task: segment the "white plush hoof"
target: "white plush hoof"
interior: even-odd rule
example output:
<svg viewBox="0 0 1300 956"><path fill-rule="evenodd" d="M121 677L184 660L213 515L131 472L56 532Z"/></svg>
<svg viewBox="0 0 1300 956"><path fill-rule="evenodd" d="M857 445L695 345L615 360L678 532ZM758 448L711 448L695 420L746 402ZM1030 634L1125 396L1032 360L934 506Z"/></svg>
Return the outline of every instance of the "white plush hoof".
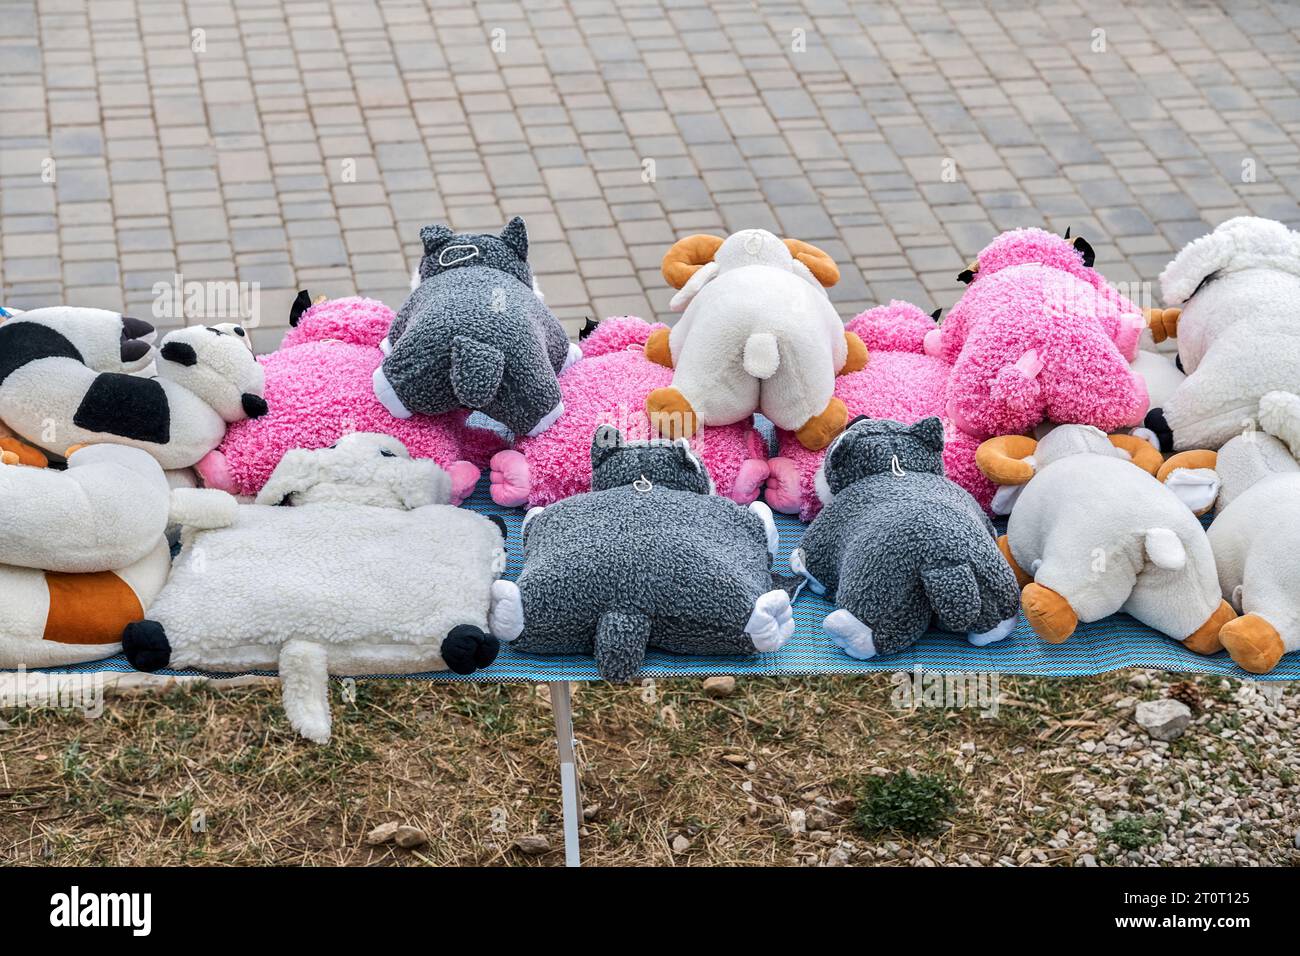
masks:
<svg viewBox="0 0 1300 956"><path fill-rule="evenodd" d="M564 405L562 401L557 406L535 425L528 433L528 437L534 437L541 434L554 424L563 413L564 409Z"/></svg>
<svg viewBox="0 0 1300 956"><path fill-rule="evenodd" d="M392 346L389 338L386 335L381 341L379 346L383 355L387 356L391 354Z"/></svg>
<svg viewBox="0 0 1300 956"><path fill-rule="evenodd" d="M754 501L748 505L748 510L757 516L763 522L767 543L767 549L770 556L775 556L779 543L779 534L774 519L772 509L763 501Z"/></svg>
<svg viewBox="0 0 1300 956"><path fill-rule="evenodd" d="M412 413L399 398L383 372L382 363L373 373L372 379L375 396L390 414L399 419L408 419L412 417Z"/></svg>
<svg viewBox="0 0 1300 956"><path fill-rule="evenodd" d="M826 587L808 571L804 554L801 548L795 548L790 557L790 565L793 572L805 578L809 587L815 594L822 595L826 593Z"/></svg>
<svg viewBox="0 0 1300 956"><path fill-rule="evenodd" d="M782 590L774 590L765 593L756 600L754 609L744 629L745 633L749 635L757 651L762 652L774 652L786 644L794 634L794 624L792 608L788 594Z"/></svg>
<svg viewBox="0 0 1300 956"><path fill-rule="evenodd" d="M583 358L583 352L577 343L569 342L566 357L561 368L561 372L566 370L578 361Z"/></svg>
<svg viewBox="0 0 1300 956"><path fill-rule="evenodd" d="M1217 473L1212 469L1205 468L1199 469L1177 468L1165 479L1165 486L1191 510L1198 515L1205 513L1215 504L1220 488L1220 483Z"/></svg>
<svg viewBox="0 0 1300 956"><path fill-rule="evenodd" d="M1016 614L1000 623L993 628L985 632L971 632L967 634L967 641L974 646L981 647L1004 639L1010 635L1016 626L1020 615Z"/></svg>
<svg viewBox="0 0 1300 956"><path fill-rule="evenodd" d="M490 633L500 641L508 643L518 638L524 629L524 615L520 590L514 581L497 580L491 586L488 622Z"/></svg>
<svg viewBox="0 0 1300 956"><path fill-rule="evenodd" d="M876 656L872 629L858 619L846 609L838 609L826 617L823 623L823 628L833 643L840 647L850 656L856 659L867 659Z"/></svg>

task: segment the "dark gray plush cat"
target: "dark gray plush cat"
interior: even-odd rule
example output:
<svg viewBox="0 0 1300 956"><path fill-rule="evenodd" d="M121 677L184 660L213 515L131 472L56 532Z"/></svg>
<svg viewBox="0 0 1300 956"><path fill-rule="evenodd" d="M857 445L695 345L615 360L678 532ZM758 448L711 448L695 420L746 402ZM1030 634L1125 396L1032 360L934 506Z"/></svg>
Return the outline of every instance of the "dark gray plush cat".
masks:
<svg viewBox="0 0 1300 956"><path fill-rule="evenodd" d="M374 374L375 395L395 417L407 418L413 413L442 414L462 407L481 411L519 435L540 433L558 418L563 409L557 375L577 353L568 342L563 328L534 290L532 272L527 262L528 239L524 220L515 216L500 235L455 234L446 225L426 226L420 231L425 253L419 267L420 281L398 313L383 346L387 356Z"/></svg>
<svg viewBox="0 0 1300 956"><path fill-rule="evenodd" d="M831 596L841 608L827 617L823 626L833 641L853 657L862 658L895 653L915 644L933 624L943 630L965 632L972 643L981 646L1006 637L1016 625L1020 587L996 544L994 528L971 495L942 475L943 428L939 418L927 418L909 427L894 421L859 418L831 445L817 478L817 489L825 507L809 528L791 558L792 569L806 577L813 590Z"/></svg>
<svg viewBox="0 0 1300 956"><path fill-rule="evenodd" d="M794 634L789 595L774 588L769 565L778 540L770 509L760 502L746 508L713 493L709 474L684 441L625 443L618 429L603 425L596 433L592 448L593 490L529 512L524 529L524 569L517 583L497 580L493 587L492 627L518 651L547 654L594 653L601 675L620 682L636 676L648 647L684 654L747 654L778 649Z"/></svg>

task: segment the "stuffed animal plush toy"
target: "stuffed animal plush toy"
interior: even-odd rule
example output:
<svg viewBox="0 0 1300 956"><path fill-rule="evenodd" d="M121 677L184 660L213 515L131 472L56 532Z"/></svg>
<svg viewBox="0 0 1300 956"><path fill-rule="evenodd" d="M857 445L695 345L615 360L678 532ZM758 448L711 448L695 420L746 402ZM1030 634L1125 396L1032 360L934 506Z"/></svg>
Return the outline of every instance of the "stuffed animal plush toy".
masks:
<svg viewBox="0 0 1300 956"><path fill-rule="evenodd" d="M647 344L646 355L673 368L672 385L651 392L645 407L661 435L689 435L708 425L729 425L761 412L779 427L794 432L804 448L823 449L843 428L849 416L842 401L834 397L836 375L864 367L868 352L858 336L846 331L824 289L838 282L839 270L826 252L799 240L781 240L767 231L751 228L723 238L699 234L678 241L663 258L662 273L670 285L681 290L671 299L671 309L685 313L671 331L658 332Z"/></svg>
<svg viewBox="0 0 1300 956"><path fill-rule="evenodd" d="M1205 533L1191 509L1154 476L1163 461L1154 446L1136 435L1107 435L1092 426L1061 425L1037 441L1021 436L1001 436L980 445L979 466L995 484L1022 487L999 545L1023 587L1020 601L1028 622L1044 641L1059 643L1071 636L1079 621L1091 622L1121 611L1203 655L1220 651L1219 631L1236 613L1220 596L1215 562Z"/></svg>
<svg viewBox="0 0 1300 956"><path fill-rule="evenodd" d="M864 312L849 322L846 329L864 342L872 358L863 369L837 377L834 392L854 417L883 418L909 423L942 413L945 389L950 368L942 359L924 354L924 336L937 328L936 318L909 303L896 301ZM778 456L770 459L764 498L775 511L799 515L802 520L810 521L823 507L815 486L815 478L825 457L825 452L806 450L792 432L778 431Z"/></svg>
<svg viewBox="0 0 1300 956"><path fill-rule="evenodd" d="M168 665L226 672L279 667L287 716L295 729L313 741L326 742L330 731L327 675L398 674L450 668L463 674L491 664L499 644L486 630L491 583L505 568L503 525L468 510L448 506L451 479L432 461L410 459L401 443L387 435L355 434L343 437L334 448L288 453L252 505L237 505L233 497L206 489L176 491L174 515L185 529L172 576L144 621L125 628L122 648L136 668L149 671Z"/></svg>
<svg viewBox="0 0 1300 956"><path fill-rule="evenodd" d="M647 647L685 654L743 655L779 649L793 635L793 617L788 593L774 589L769 565L778 540L770 509L759 501L746 508L714 494L707 470L685 441L625 442L618 429L606 425L597 431L592 446L592 490L528 513L524 530L524 569L517 582L499 581L493 586L493 629L517 651L544 654L594 653L601 675L611 681L630 681L640 669Z"/></svg>
<svg viewBox="0 0 1300 956"><path fill-rule="evenodd" d="M0 421L23 439L55 454L72 445L109 442L143 448L167 470L190 468L221 441L228 423L266 413L263 372L253 357L242 329L236 326L190 327L172 332L163 338L156 356L147 339L154 331L146 322L102 310L57 307L27 311L0 323L0 351L5 357L0 373ZM138 374L156 358L156 379Z"/></svg>
<svg viewBox="0 0 1300 956"><path fill-rule="evenodd" d="M420 282L398 313L385 344L386 358L373 375L374 394L395 417L406 418L417 412L438 416L461 407L481 411L518 435L538 435L557 420L563 410L556 375L577 356L559 322L537 295L528 261L528 237L523 218L514 217L499 236L457 234L445 226L428 226L421 230L424 253L419 269Z"/></svg>
<svg viewBox="0 0 1300 956"><path fill-rule="evenodd" d="M976 439L1026 432L1045 420L1093 425L1108 431L1140 424L1149 406L1143 380L1130 369L1146 320L1144 312L1108 284L1092 267L1095 254L1085 240L1063 238L1039 229L1019 229L998 235L958 278L970 285L939 328L926 336L926 351L952 364L945 405L948 418L960 429Z"/></svg>
<svg viewBox="0 0 1300 956"><path fill-rule="evenodd" d="M1273 220L1241 216L1222 223L1213 232L1186 245L1160 275L1163 296L1169 307L1153 320L1152 328L1157 339L1176 334L1179 361L1188 378L1170 397L1147 415L1146 426L1158 436L1163 450L1216 449L1259 419L1261 397L1272 391L1300 393L1300 324L1296 318L1296 304L1300 299L1300 234ZM1285 430L1300 439L1299 418Z"/></svg>
<svg viewBox="0 0 1300 956"><path fill-rule="evenodd" d="M1186 475L1203 475L1208 471L1221 482L1216 505L1216 517L1206 533L1216 562L1221 595L1242 615L1226 622L1219 633L1219 639L1234 661L1246 671L1262 675L1273 670L1284 654L1300 650L1300 568L1294 558L1295 543L1300 539L1300 466L1284 443L1269 434L1252 431L1229 440L1218 452L1192 451L1176 455L1164 464L1161 474L1171 483Z"/></svg>
<svg viewBox="0 0 1300 956"><path fill-rule="evenodd" d="M997 547L995 529L971 496L942 475L943 425L935 416L910 425L888 420L858 418L830 447L816 483L825 506L791 556L791 568L804 576L815 593L827 594L841 607L826 618L822 626L834 643L859 660L898 652L915 644L932 627L965 633L972 644L983 647L1012 633L1018 618L1018 585Z"/></svg>
<svg viewBox="0 0 1300 956"><path fill-rule="evenodd" d="M14 453L4 452L0 472L0 584L0 667L49 667L94 660L118 653L123 626L141 619L166 580L171 558L164 534L168 519L170 490L162 469L150 455L139 449L109 444L82 447L69 452L66 471L19 464Z"/></svg>
<svg viewBox="0 0 1300 956"><path fill-rule="evenodd" d="M652 432L643 408L647 394L670 383L671 371L645 358L644 345L653 332L667 328L629 316L608 318L600 322L579 342L584 358L567 368L559 378L565 412L542 436L518 439L512 449L497 453L491 461L491 494L497 504L544 506L591 488L591 439L601 424L614 424L631 440L647 439ZM745 505L755 500L768 474L766 442L750 418L731 425L705 428L692 443L692 449L704 462L717 487L717 493Z"/></svg>
<svg viewBox="0 0 1300 956"><path fill-rule="evenodd" d="M259 359L266 376L265 392L270 410L265 416L232 424L220 446L201 460L196 468L206 486L243 496L256 496L284 455L294 449L315 449L329 446L353 431L389 434L402 442L413 457L433 459L452 476L452 504L460 504L472 491L491 455L503 447L503 440L491 430L467 426L468 410L458 409L437 417L417 414L405 419L394 418L373 395L372 376L384 358L379 346L393 319L393 312L379 301L358 297L312 302L303 292L291 316L291 327L278 350Z"/></svg>

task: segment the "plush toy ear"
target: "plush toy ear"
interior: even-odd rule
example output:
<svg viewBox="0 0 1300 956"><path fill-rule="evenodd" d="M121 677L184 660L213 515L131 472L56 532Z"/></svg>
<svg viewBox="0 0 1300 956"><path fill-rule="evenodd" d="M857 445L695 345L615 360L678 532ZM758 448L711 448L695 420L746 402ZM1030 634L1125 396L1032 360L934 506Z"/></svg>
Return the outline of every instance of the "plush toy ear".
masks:
<svg viewBox="0 0 1300 956"><path fill-rule="evenodd" d="M526 261L528 256L529 244L525 221L522 217L513 217L499 236L512 249L521 260Z"/></svg>
<svg viewBox="0 0 1300 956"><path fill-rule="evenodd" d="M197 364L197 355L193 347L187 343L175 341L169 341L164 343L160 351L161 357L164 359L186 367L191 367Z"/></svg>
<svg viewBox="0 0 1300 956"><path fill-rule="evenodd" d="M442 224L425 226L421 229L420 234L426 256L433 255L440 245L444 244L455 235L450 228Z"/></svg>
<svg viewBox="0 0 1300 956"><path fill-rule="evenodd" d="M289 323L291 327L297 327L304 312L308 310L313 304L310 296L308 290L304 289L299 292L291 306Z"/></svg>
<svg viewBox="0 0 1300 956"><path fill-rule="evenodd" d="M909 430L923 441L925 445L933 450L942 452L944 445L944 430L941 420L937 417L932 416L916 422Z"/></svg>
<svg viewBox="0 0 1300 956"><path fill-rule="evenodd" d="M969 263L966 269L961 272L957 275L957 280L965 284L970 284L979 270L979 265L978 258Z"/></svg>
<svg viewBox="0 0 1300 956"><path fill-rule="evenodd" d="M1088 268L1093 267L1095 260L1095 252L1091 246L1082 236L1074 238L1072 245L1082 255L1083 261L1083 265Z"/></svg>
<svg viewBox="0 0 1300 956"><path fill-rule="evenodd" d="M320 467L312 451L299 448L286 452L255 499L255 503L261 505L286 505L293 494L305 491L318 481L320 474Z"/></svg>
<svg viewBox="0 0 1300 956"><path fill-rule="evenodd" d="M937 308L931 313L931 317L935 322L939 321L942 314L942 308Z"/></svg>
<svg viewBox="0 0 1300 956"><path fill-rule="evenodd" d="M593 468L597 466L623 444L623 435L617 427L609 424L601 424L594 433L591 453Z"/></svg>

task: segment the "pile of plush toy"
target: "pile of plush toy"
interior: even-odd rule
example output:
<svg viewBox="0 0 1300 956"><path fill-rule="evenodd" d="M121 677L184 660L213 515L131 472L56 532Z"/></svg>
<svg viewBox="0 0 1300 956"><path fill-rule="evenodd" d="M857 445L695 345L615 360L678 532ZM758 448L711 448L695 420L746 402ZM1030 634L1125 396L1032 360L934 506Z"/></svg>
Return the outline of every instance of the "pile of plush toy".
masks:
<svg viewBox="0 0 1300 956"><path fill-rule="evenodd" d="M1101 276L1087 241L1029 228L998 235L958 277L968 288L946 316L894 301L842 323L825 292L840 275L824 250L759 229L679 240L662 261L680 319L672 328L628 316L603 319L571 344L532 278L525 223L516 217L496 236L426 226L414 290L397 314L372 299L297 300L281 349L257 358L239 325L192 327L157 337L149 322L102 310L57 306L0 315L0 668L64 665L124 652L136 668L279 669L291 723L314 741L329 738L328 675L487 668L504 641L523 654L592 654L609 680L635 677L648 649L708 655L775 652L793 635L793 584L772 573L777 537L772 509L812 522L789 562L797 578L838 606L822 623L829 640L856 658L899 653L937 627L984 646L1010 635L1021 613L1044 642L1064 642L1081 623L1124 611L1200 655L1225 651L1245 670L1263 674L1300 646L1300 567L1289 554L1300 530L1300 235L1269 219L1235 218L1184 248L1159 277L1166 308L1141 309ZM523 573L506 581L504 525L460 506L484 474L498 506L525 506Z"/></svg>

